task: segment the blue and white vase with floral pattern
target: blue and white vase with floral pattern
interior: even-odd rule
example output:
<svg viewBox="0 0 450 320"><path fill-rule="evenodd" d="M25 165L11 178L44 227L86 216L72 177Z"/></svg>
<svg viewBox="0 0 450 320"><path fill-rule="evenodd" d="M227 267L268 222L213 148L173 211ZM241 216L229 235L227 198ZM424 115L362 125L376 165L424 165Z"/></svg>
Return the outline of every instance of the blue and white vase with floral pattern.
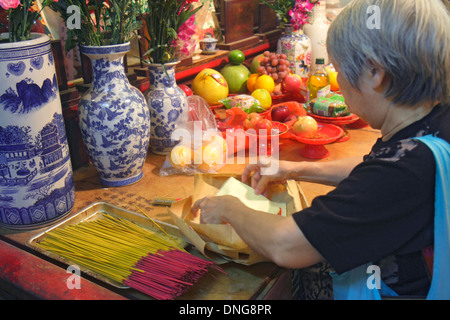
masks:
<svg viewBox="0 0 450 320"><path fill-rule="evenodd" d="M147 154L150 131L150 122L149 113L146 101L142 93L130 83L125 73L124 64L124 56L130 49L130 42L122 44L103 46L80 46L81 53L89 57L92 65L92 81L91 86L82 96L79 103L78 110L80 131L90 159L93 165L98 170L100 182L106 186L115 187L128 185L139 181L143 176L143 167Z"/></svg>
<svg viewBox="0 0 450 320"><path fill-rule="evenodd" d="M151 125L150 146L150 151L155 154L162 155L168 154L178 141L171 138L171 134L176 128L175 124L180 115L187 109L187 98L185 93L177 85L175 79L175 67L178 62L163 64L148 64L150 82L150 86L146 93L147 102L150 112Z"/></svg>
<svg viewBox="0 0 450 320"><path fill-rule="evenodd" d="M42 227L64 217L72 211L75 199L75 193L72 167L62 111L50 40L48 35L33 33L30 40L10 43L8 42L0 43L0 226L16 229L33 229Z"/></svg>

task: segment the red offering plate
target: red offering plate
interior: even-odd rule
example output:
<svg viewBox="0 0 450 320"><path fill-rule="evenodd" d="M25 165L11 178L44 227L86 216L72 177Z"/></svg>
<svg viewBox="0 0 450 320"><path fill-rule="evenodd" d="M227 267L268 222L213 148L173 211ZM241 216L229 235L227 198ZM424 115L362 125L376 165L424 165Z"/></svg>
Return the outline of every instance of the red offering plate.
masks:
<svg viewBox="0 0 450 320"><path fill-rule="evenodd" d="M318 129L316 133L310 138L298 136L293 133L291 128L289 132L291 139L298 141L305 144L305 148L304 148L299 152L303 157L313 159L320 159L325 158L329 156L329 152L324 145L334 142L341 138L344 134L344 130L340 127L332 124L318 122Z"/></svg>
<svg viewBox="0 0 450 320"><path fill-rule="evenodd" d="M287 134L289 130L289 126L283 123L279 122L272 121L273 129L278 131L278 133L269 135L265 134L260 134L253 130L249 130L245 131L246 139L246 147L252 149L253 144L256 143L256 150L259 156L260 151L265 151L268 153L265 155L269 156L275 151L272 144L272 140L274 137L278 137L278 141L286 134Z"/></svg>
<svg viewBox="0 0 450 320"><path fill-rule="evenodd" d="M344 128L344 125L350 124L355 122L359 120L358 116L354 114L351 114L347 116L339 117L331 117L319 116L314 114L308 111L308 115L323 123L332 124L338 126L342 128L344 132L344 135L340 138L339 138L337 142L342 142L347 141L350 139L350 135L348 131Z"/></svg>

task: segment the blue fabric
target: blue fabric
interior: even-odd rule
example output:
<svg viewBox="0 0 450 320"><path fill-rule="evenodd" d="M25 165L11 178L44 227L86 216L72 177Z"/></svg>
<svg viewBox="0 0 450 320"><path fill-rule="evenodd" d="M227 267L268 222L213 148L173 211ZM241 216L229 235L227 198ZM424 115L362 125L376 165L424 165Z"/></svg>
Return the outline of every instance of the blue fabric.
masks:
<svg viewBox="0 0 450 320"><path fill-rule="evenodd" d="M435 209L433 278L426 299L431 300L450 300L450 145L445 140L429 135L414 139L416 139L427 145L433 153L436 163ZM367 283L369 275L366 270L372 263L368 263L341 274L332 273L333 285L333 291L335 300L381 300L381 296L396 296L396 293L381 281L381 285L380 289L370 289Z"/></svg>

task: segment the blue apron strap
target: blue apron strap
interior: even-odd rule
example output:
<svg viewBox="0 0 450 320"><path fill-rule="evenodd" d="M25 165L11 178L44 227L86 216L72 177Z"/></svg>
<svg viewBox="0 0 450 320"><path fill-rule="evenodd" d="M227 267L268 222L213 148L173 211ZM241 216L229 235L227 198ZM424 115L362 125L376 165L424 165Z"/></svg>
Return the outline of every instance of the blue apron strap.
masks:
<svg viewBox="0 0 450 320"><path fill-rule="evenodd" d="M440 138L429 135L422 137L416 139L424 143L430 148L434 155L436 163L435 211L434 236L434 247L433 276L429 292L427 296L428 300L450 300L450 204L450 144Z"/></svg>
<svg viewBox="0 0 450 320"><path fill-rule="evenodd" d="M415 139L422 141L429 147L434 155L436 163L435 211L433 276L429 292L427 296L427 300L450 300L450 193L450 145L445 140L429 135ZM381 296L397 296L397 294L380 280L381 290L375 289L370 289L367 283L368 276L367 270L369 263L339 275L335 273L331 273L333 284L333 291L335 300L381 300Z"/></svg>

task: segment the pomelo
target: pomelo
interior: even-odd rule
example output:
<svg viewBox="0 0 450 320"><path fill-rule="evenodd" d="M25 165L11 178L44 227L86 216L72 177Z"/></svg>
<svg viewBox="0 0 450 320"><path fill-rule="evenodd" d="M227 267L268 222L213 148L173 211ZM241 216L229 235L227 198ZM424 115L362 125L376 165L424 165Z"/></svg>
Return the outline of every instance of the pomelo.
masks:
<svg viewBox="0 0 450 320"><path fill-rule="evenodd" d="M225 79L222 74L215 70L210 68L206 68L197 74L192 83L191 88L194 94L199 96L205 99L209 105L216 105L220 104L219 100L226 98L229 93L229 87Z"/></svg>

